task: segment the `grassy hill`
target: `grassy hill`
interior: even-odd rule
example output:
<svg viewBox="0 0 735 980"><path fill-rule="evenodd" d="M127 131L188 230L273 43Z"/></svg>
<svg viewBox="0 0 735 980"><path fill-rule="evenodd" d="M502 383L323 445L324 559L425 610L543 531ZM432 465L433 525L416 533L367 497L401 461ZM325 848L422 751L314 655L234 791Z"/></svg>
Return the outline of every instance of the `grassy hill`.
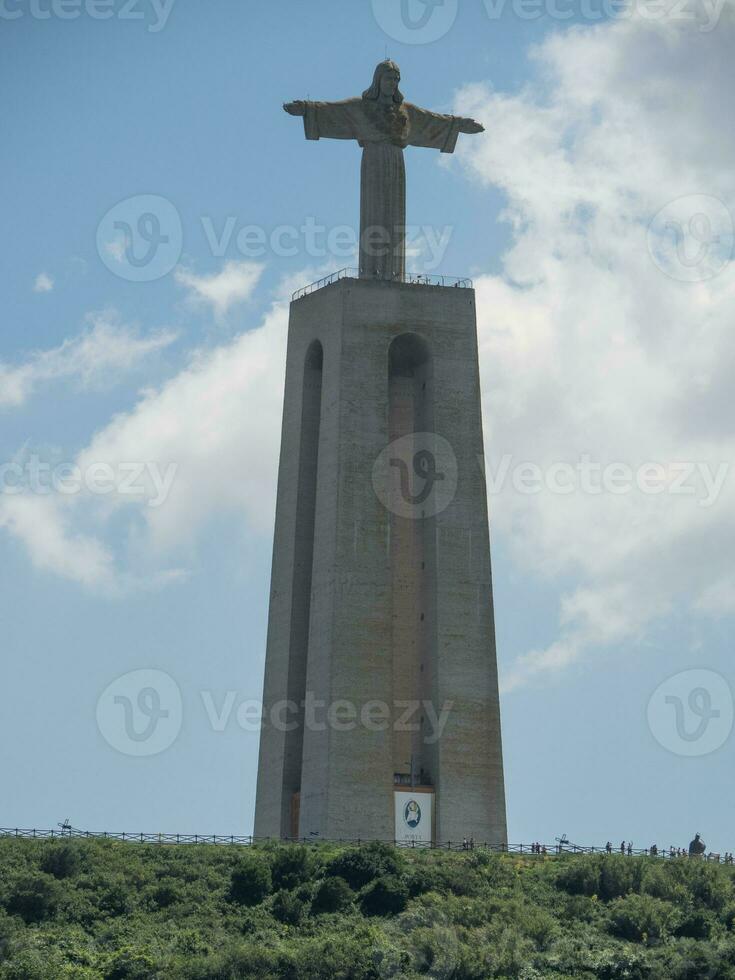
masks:
<svg viewBox="0 0 735 980"><path fill-rule="evenodd" d="M361 847L270 845L254 848L202 846L154 846L95 841L39 841L0 839L0 980L98 980L267 978L375 980L426 977L446 980L600 978L607 980L711 980L735 977L735 869L692 860L605 856L522 857L475 852L403 851L377 845Z"/></svg>

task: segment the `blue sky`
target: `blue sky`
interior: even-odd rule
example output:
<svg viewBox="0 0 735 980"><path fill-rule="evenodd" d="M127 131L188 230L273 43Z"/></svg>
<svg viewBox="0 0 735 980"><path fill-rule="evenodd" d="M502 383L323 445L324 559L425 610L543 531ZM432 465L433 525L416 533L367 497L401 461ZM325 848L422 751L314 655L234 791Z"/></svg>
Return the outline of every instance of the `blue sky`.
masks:
<svg viewBox="0 0 735 980"><path fill-rule="evenodd" d="M715 849L732 849L732 736L733 490L729 469L712 495L705 479L733 458L731 378L733 151L725 93L732 91L733 5L690 5L691 19L648 15L639 7L614 21L575 3L570 21L510 1L494 20L482 0L460 2L451 28L428 44L386 34L397 5L345 2L255 4L177 0L167 9L140 2L132 20L115 0L110 19L96 20L83 2L63 21L50 5L5 1L0 19L4 116L2 207L8 232L1 243L4 307L0 345L0 453L3 463L154 463L178 468L169 498L155 508L149 483L142 497L25 492L0 496L1 753L0 825L48 827L68 816L82 829L248 834L252 826L258 734L237 723L237 707L261 696L287 303L289 291L352 260L306 246L302 225L355 228L360 154L352 143L304 141L301 124L279 108L289 98L335 99L359 94L386 53L401 64L403 91L411 102L480 118L487 132L451 157L408 149L408 224L450 236L435 266L426 242L411 259L414 269L473 276L477 287L488 468L529 463L541 474L538 492L523 492L508 479L490 501L510 839L553 838L563 832L581 842L686 843L697 829ZM171 745L156 755L134 757L112 746L97 719L99 698L116 679L138 670L165 671L182 693L181 728ZM142 194L166 199L176 215L171 269L151 281L131 281L110 227L132 214ZM555 492L547 477L556 464L574 468L585 453L602 465L665 467L662 491ZM237 234L245 227L295 229L293 255L270 247L253 256L237 246ZM673 492L672 465L690 463L692 495ZM681 739L703 720L704 741ZM675 728L675 702L680 697L685 729ZM224 705L232 709L225 723L211 721Z"/></svg>

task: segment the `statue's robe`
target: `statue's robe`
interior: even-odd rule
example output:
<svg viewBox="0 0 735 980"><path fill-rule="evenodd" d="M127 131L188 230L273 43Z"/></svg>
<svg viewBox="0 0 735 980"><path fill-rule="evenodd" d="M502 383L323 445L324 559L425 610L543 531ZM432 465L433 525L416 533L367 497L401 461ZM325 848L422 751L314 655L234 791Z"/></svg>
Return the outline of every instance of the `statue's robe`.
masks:
<svg viewBox="0 0 735 980"><path fill-rule="evenodd" d="M361 98L353 98L338 102L305 102L304 126L307 139L331 138L356 140L362 148L360 224L360 276L373 278L400 279L405 275L405 224L406 220L404 148L409 145L436 149L446 153L454 152L459 132L460 121L457 117L430 112L406 102L387 105L378 101Z"/></svg>

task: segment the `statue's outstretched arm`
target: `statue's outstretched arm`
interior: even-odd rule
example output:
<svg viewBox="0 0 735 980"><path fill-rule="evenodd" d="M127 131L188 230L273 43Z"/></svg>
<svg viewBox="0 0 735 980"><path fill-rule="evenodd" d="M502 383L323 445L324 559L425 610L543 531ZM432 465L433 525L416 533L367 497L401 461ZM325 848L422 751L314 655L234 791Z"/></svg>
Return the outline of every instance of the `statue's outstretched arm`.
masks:
<svg viewBox="0 0 735 980"><path fill-rule="evenodd" d="M406 107L409 112L411 125L410 130L410 141L411 145L438 149L446 153L452 153L455 148L459 133L472 134L483 132L485 128L478 122L469 118L437 113L407 103Z"/></svg>
<svg viewBox="0 0 735 980"><path fill-rule="evenodd" d="M318 102L298 100L283 104L284 110L291 115L303 117L306 139L332 138L337 139L361 139L361 131L364 127L364 111L361 98L354 98L336 102Z"/></svg>

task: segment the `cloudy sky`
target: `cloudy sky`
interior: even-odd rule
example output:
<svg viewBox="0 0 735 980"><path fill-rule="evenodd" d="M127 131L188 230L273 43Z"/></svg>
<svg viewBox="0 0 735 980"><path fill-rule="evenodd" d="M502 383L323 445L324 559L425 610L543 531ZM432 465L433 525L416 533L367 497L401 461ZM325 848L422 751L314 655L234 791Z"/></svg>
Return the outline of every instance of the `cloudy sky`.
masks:
<svg viewBox="0 0 735 980"><path fill-rule="evenodd" d="M735 136L729 103L735 84L735 5L729 0L620 4L593 0L449 0L438 6L390 1L256 4L140 0L136 5L55 4L8 2L0 10L5 123L2 157L4 311L0 344L1 825L46 827L68 817L83 829L250 833L258 738L245 708L261 694L288 301L294 288L353 262L360 151L351 143L305 143L301 124L280 111L283 100L359 95L386 52L400 63L408 100L480 119L487 132L461 141L455 157L407 150L411 268L474 277L477 299L510 831L512 841L566 834L581 842L686 843L697 829L717 849L732 849L732 625L735 612L735 486L733 450ZM163 684L170 738L153 745L114 735L108 701L137 697L142 679ZM143 716L165 707L143 699Z"/></svg>

